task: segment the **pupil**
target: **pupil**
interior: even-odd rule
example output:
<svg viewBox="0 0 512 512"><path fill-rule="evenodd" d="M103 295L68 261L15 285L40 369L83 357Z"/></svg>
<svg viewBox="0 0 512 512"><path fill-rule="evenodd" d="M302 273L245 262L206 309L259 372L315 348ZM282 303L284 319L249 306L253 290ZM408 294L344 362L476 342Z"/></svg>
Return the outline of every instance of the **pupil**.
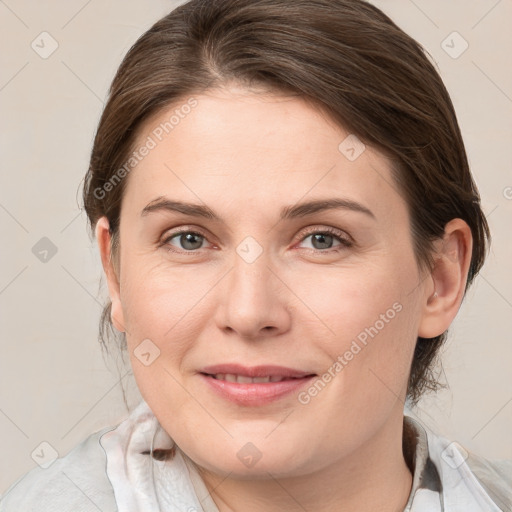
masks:
<svg viewBox="0 0 512 512"><path fill-rule="evenodd" d="M191 250L200 248L201 244L200 236L197 235L192 233L187 233L189 234L185 234L181 235L181 241L182 245L185 249L189 249ZM196 238L200 241L198 242L196 241L194 245L194 239Z"/></svg>
<svg viewBox="0 0 512 512"><path fill-rule="evenodd" d="M319 233L314 235L313 240L313 244L315 247L315 242L320 242L321 246L323 244L325 245L321 247L316 247L314 248L321 249L329 248L330 244L331 242L332 244L332 235Z"/></svg>

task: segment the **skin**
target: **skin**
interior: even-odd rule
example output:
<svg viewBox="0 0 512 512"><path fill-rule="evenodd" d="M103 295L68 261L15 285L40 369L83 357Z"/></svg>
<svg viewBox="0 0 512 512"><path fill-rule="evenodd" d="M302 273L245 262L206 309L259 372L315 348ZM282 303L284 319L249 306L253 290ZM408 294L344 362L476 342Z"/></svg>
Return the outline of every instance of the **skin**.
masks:
<svg viewBox="0 0 512 512"><path fill-rule="evenodd" d="M166 431L197 466L220 511L338 511L403 510L413 482L402 453L402 417L408 377L417 336L433 337L445 331L455 316L463 296L471 252L471 233L466 223L457 218L447 224L444 238L436 242L436 264L432 272L421 272L414 256L407 206L393 182L389 161L369 145L355 161L349 161L337 148L350 133L301 99L229 86L194 96L199 104L130 172L121 211L119 253L112 264L107 218L100 218L95 230L112 301L112 319L117 329L125 332L135 378L142 395ZM402 308L334 378L305 405L294 392L273 403L254 408L230 403L211 391L197 372L203 366L231 362L247 365L276 364L323 375L350 347L353 340L397 303ZM369 208L375 217L348 209L336 209L288 220L279 220L280 208L309 200L334 197L348 199ZM224 220L218 221L160 210L141 217L142 209L159 196L208 206ZM141 127L135 147L139 145L187 99L160 112ZM257 241L263 253L250 264L236 253L237 247L248 235ZM144 366L133 352L147 338L161 351L152 364ZM353 239L351 248L334 237L321 246L306 228L319 232L328 227L336 229L342 240ZM260 461L247 468L236 455L250 441L262 455ZM179 226L199 234L192 251L179 235L169 239Z"/></svg>

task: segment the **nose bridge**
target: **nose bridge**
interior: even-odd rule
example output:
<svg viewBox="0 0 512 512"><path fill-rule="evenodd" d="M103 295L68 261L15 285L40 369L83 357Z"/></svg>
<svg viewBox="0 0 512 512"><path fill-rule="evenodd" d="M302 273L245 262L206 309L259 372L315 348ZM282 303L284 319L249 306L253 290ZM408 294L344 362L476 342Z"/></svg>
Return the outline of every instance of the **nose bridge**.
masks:
<svg viewBox="0 0 512 512"><path fill-rule="evenodd" d="M246 237L235 249L233 261L233 266L229 275L222 302L222 306L218 309L217 318L220 327L229 328L244 337L255 337L260 336L271 328L273 332L287 328L289 321L288 311L284 302L285 298L277 289L279 281L271 268L272 264L269 252L264 250L263 246L252 237Z"/></svg>
<svg viewBox="0 0 512 512"><path fill-rule="evenodd" d="M271 280L270 261L269 252L264 250L263 246L252 237L246 237L236 248L236 253L233 263L234 267L231 273L230 292L238 297L239 300L244 300L244 297L249 298L255 306L255 302L271 300L270 295Z"/></svg>

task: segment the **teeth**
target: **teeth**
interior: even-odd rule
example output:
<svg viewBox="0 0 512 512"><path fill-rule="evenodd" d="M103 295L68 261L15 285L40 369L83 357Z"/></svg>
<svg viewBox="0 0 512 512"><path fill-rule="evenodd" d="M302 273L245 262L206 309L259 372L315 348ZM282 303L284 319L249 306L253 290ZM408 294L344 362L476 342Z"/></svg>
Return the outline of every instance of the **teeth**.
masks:
<svg viewBox="0 0 512 512"><path fill-rule="evenodd" d="M252 378L247 376L242 375L228 374L215 374L213 377L218 380L222 380L230 382L245 383L259 383L278 382L286 379L281 376L274 376L256 377Z"/></svg>
<svg viewBox="0 0 512 512"><path fill-rule="evenodd" d="M265 383L270 382L270 377L268 376L265 377L256 377L252 379L251 378L252 382L259 383Z"/></svg>

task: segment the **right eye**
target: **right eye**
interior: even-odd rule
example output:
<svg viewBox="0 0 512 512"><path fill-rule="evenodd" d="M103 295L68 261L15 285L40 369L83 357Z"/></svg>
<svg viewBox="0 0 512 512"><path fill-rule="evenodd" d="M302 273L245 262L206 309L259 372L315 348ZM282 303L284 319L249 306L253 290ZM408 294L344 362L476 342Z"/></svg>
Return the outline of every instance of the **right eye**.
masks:
<svg viewBox="0 0 512 512"><path fill-rule="evenodd" d="M177 231L172 232L162 241L162 245L167 246L170 251L175 252L194 252L202 248L202 244L206 239L202 234L186 229L182 229ZM172 247L178 247L179 250L176 250ZM175 243L171 242L175 241Z"/></svg>

